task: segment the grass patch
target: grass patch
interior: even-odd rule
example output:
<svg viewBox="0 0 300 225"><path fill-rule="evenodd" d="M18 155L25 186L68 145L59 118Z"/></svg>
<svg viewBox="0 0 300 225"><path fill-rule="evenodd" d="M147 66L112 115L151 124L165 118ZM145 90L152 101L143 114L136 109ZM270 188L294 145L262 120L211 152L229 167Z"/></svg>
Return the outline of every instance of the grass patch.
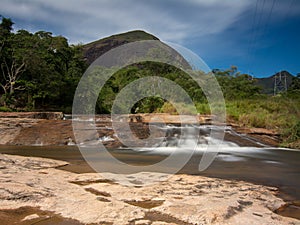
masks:
<svg viewBox="0 0 300 225"><path fill-rule="evenodd" d="M13 110L7 107L3 106L0 107L0 112L12 112Z"/></svg>
<svg viewBox="0 0 300 225"><path fill-rule="evenodd" d="M239 100L226 100L226 113L228 122L234 122L242 126L251 127L271 129L277 131L281 136L282 142L282 146L287 147L300 148L300 99L293 99L282 96L277 96L273 97L267 96L262 96L258 98ZM198 112L205 114L209 114L209 105L204 103L202 104L197 104L197 108Z"/></svg>

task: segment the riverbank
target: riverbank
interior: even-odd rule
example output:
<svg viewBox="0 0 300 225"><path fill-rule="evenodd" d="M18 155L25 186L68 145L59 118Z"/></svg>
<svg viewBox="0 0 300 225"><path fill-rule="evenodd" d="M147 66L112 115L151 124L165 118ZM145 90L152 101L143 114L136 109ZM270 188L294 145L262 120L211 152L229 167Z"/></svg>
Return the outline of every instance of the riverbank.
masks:
<svg viewBox="0 0 300 225"><path fill-rule="evenodd" d="M147 186L142 186L143 180L153 176L164 178L165 174L147 173L131 176L133 186L123 186L118 184L116 180L103 177L95 173L89 173L77 174L57 169L69 163L63 161L40 158L16 156L0 154L0 203L0 215L3 222L12 221L18 224L38 224L42 221L50 223L57 221L70 221L65 224L251 224L300 224L299 220L278 215L273 212L286 205L283 200L275 196L277 188L251 184L247 182L210 178L188 175L175 175L165 181ZM11 217L18 212L18 217Z"/></svg>
<svg viewBox="0 0 300 225"><path fill-rule="evenodd" d="M64 118L63 113L0 113L0 145L21 145L28 146L37 145L46 146L80 144L76 142L73 132L72 121ZM279 135L274 131L261 128L249 128L241 127L235 124L226 124L233 129L225 133L225 140L233 142L241 146L250 146L259 147L263 145L277 147L279 144ZM123 146L114 133L112 126L110 115L97 115L95 119L95 123L97 130L97 134L86 131L90 125L87 120L85 126L85 131L82 138L82 142L101 140L104 145L109 148L117 148ZM180 124L180 117L175 115L163 114L135 114L128 117L120 116L120 120L128 120L132 131L138 138L147 138L150 132L148 124L155 119L161 121L167 124ZM208 125L211 123L211 116L203 115L198 117L199 124ZM184 118L186 123L190 123L191 119L188 115ZM240 135L244 136L242 139Z"/></svg>

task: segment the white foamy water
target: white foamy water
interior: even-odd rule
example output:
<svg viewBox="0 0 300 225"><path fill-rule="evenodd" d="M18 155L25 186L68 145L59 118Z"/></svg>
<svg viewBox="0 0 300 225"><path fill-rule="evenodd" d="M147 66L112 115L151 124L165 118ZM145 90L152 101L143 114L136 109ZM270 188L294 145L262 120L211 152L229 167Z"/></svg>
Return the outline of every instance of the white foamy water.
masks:
<svg viewBox="0 0 300 225"><path fill-rule="evenodd" d="M300 151L296 150L284 148L278 148L270 147L260 143L261 147L243 147L233 142L222 140L215 138L210 135L212 131L219 132L217 131L223 132L225 131L242 139L246 139L253 143L257 144L258 142L243 135L238 134L229 127L221 127L208 125L208 126L188 126L181 128L182 127L169 126L161 127L162 130L166 130L166 137L158 139L157 144L153 146L139 147L130 148L134 151L146 155L155 155L188 154L192 151L196 154L204 155L204 154L209 152L214 153L218 153L214 159L218 161L231 162L240 162L249 160L251 158L262 159L269 158L264 163L271 164L281 164L276 160L277 154L269 150L288 151ZM196 140L192 129L196 130L198 136ZM181 134L177 135L179 131Z"/></svg>

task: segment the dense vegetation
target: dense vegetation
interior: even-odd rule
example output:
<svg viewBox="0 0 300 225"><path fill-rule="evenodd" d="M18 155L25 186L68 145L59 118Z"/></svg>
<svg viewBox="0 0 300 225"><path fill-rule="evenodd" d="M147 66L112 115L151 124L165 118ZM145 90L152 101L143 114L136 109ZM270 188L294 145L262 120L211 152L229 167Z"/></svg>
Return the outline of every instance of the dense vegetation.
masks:
<svg viewBox="0 0 300 225"><path fill-rule="evenodd" d="M67 39L61 36L53 36L50 32L40 31L33 34L25 30L13 31L13 22L9 19L3 17L0 26L0 62L1 66L0 87L0 111L15 111L58 110L67 113L71 112L73 98L78 82L88 66L83 56L83 49L88 47L89 51L92 51L91 44L85 46L68 44ZM215 70L208 75L198 70L198 75L208 79L212 76L216 77L222 89L226 103L228 120L249 127L259 127L277 130L281 133L284 146L300 147L300 74L293 79L287 92L274 96L263 94L261 87L257 84L257 80L246 74L240 74L235 66L227 70ZM199 113L210 114L210 109L205 96L194 80L189 76L179 69L169 65L152 62L146 62L129 66L115 73L106 83L99 95L96 107L96 113L109 113L113 102L116 96L126 85L139 78L156 75L172 80L184 89L192 99ZM141 100L134 105L131 110L132 113L147 112L158 112L177 113L173 106L167 101L159 96L153 96ZM112 44L108 39L104 39L100 47L104 51L108 50L103 42ZM114 43L120 44L119 36L114 36ZM190 113L189 107L182 105L185 113ZM130 32L125 35L132 35ZM122 43L127 41L122 39Z"/></svg>
<svg viewBox="0 0 300 225"><path fill-rule="evenodd" d="M25 30L20 30L15 33L12 32L12 28L13 22L9 19L3 17L0 26L0 60L1 64L0 91L1 96L0 101L0 105L2 105L2 110L26 110L63 109L71 106L73 98L73 94L79 80L86 67L82 55L81 46L77 46L69 45L66 38L59 36L52 36L51 32L40 31L33 34Z"/></svg>
<svg viewBox="0 0 300 225"><path fill-rule="evenodd" d="M165 64L154 62L147 62L143 63L140 63L136 65L132 65L118 71L107 81L104 87L100 93L97 104L97 108L100 113L109 113L112 107L113 101L118 93L127 85L136 80L140 78L147 77L153 77L153 83L150 85L155 85L155 79L154 75L169 79L173 81L185 90L194 103L206 102L206 98L202 91L199 87L195 80L181 70L175 67ZM131 112L134 113L138 113L145 112L143 113L162 112L171 112L169 111L163 110L168 103L165 99L163 99L159 96L154 96L145 98L139 101L132 107ZM199 72L204 76L206 74ZM175 96L178 98L181 96ZM174 92L174 97L176 94ZM184 99L181 100L184 102ZM185 112L189 113L188 111Z"/></svg>

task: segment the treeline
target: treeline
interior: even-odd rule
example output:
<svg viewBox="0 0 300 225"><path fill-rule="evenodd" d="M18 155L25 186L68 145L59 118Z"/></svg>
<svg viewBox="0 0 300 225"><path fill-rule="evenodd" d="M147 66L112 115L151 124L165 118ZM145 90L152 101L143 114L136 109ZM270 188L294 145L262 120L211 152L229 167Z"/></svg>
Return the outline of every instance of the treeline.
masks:
<svg viewBox="0 0 300 225"><path fill-rule="evenodd" d="M13 22L9 19L3 17L0 26L0 61L1 65L0 88L0 104L2 110L57 110L57 109L70 111L73 99L74 92L78 82L86 68L86 65L82 55L82 47L79 45L69 45L67 39L61 36L53 36L50 32L40 31L33 34L25 30L20 30L14 33L12 28Z"/></svg>
<svg viewBox="0 0 300 225"><path fill-rule="evenodd" d="M77 45L70 45L65 37L59 36L53 36L50 32L40 31L33 34L25 30L20 30L13 33L13 22L9 19L3 17L0 26L0 62L1 66L0 87L0 110L58 110L70 113L71 111L74 94L76 88L79 80L86 69L87 65L83 57L83 46ZM129 66L115 73L108 81L100 93L97 101L96 108L96 113L109 113L114 100L117 94L124 87L131 82L139 78L156 75L172 80L185 90L191 98L196 106L197 110L201 113L210 113L204 93L195 81L188 75L179 69L168 65L151 62L147 62ZM214 76L217 78L227 102L247 99L262 98L261 89L257 84L256 80L246 74L239 73L236 67L232 66L229 70L213 70L213 74L206 74L200 71L198 75L205 79ZM145 112L167 112L176 113L171 105L164 99L159 96L155 96L140 100L132 108L132 113ZM281 94L288 98L295 98L299 97L300 83L300 76L294 78L294 80L288 92Z"/></svg>
<svg viewBox="0 0 300 225"><path fill-rule="evenodd" d="M220 86L225 100L228 107L233 103L248 100L259 100L263 101L267 99L278 103L278 105L285 100L292 102L300 102L300 74L294 78L287 92L280 93L276 96L262 94L262 87L258 85L258 80L247 74L240 73L235 65L225 70L214 69L211 73L205 73L201 71L196 71L197 75L192 77L181 70L175 67L168 65L155 62L146 62L136 65L132 65L120 70L110 78L100 93L97 103L97 110L106 113L110 112L114 100L119 91L128 84L139 78L156 75L169 79L173 81L185 90L195 105L198 112L205 114L210 114L210 109L205 95L199 85L194 79L207 86L212 82L212 76L215 77ZM176 113L175 109L170 104L167 100L160 98L160 96L154 96L143 99L135 104L132 108L132 113L137 113L142 112L146 113L159 112ZM185 105L182 106L186 108L186 113L189 113L189 108ZM298 103L293 105L298 107Z"/></svg>
<svg viewBox="0 0 300 225"><path fill-rule="evenodd" d="M210 114L210 109L207 103L207 99L198 83L193 79L195 79L203 85L208 86L212 80L212 76L216 77L226 100L239 100L243 99L256 98L260 96L261 88L256 85L257 81L247 74L240 74L235 66L227 70L215 70L214 73L205 73L201 71L196 71L197 74L192 77L181 70L173 66L156 62L146 62L129 66L115 73L108 81L100 93L97 103L97 111L101 113L109 113L115 98L122 89L124 87L136 79L156 75L173 81L186 91L196 107L197 111L201 113ZM131 113L151 113L156 112L177 113L174 107L167 100L162 98L159 96L153 96L142 99L131 108ZM188 114L192 113L187 105L182 105L186 110L180 110ZM174 93L174 97L178 98L178 94ZM155 79L151 85L155 85ZM183 98L181 102L186 102Z"/></svg>
<svg viewBox="0 0 300 225"><path fill-rule="evenodd" d="M0 102L1 110L59 110L70 113L75 90L79 81L87 66L83 57L83 46L77 45L69 45L67 39L61 36L53 36L50 32L40 31L33 34L25 30L20 30L13 33L13 22L9 19L3 17L0 26L0 61L1 65L0 90ZM142 64L130 66L119 71L109 80L99 95L96 107L97 113L109 113L114 99L116 95L121 89L134 80L146 76L158 75L174 81L186 91L196 105L198 105L206 102L206 98L201 89L192 78L177 68L167 65L150 62ZM259 93L259 89L254 85L254 82L248 79L247 75L236 76L236 71L218 71L218 79L226 97L230 98L243 97L249 97ZM160 112L173 110L166 101L158 96L154 96L142 100L134 105L132 109L132 113L143 112ZM206 76L201 71L199 76Z"/></svg>

